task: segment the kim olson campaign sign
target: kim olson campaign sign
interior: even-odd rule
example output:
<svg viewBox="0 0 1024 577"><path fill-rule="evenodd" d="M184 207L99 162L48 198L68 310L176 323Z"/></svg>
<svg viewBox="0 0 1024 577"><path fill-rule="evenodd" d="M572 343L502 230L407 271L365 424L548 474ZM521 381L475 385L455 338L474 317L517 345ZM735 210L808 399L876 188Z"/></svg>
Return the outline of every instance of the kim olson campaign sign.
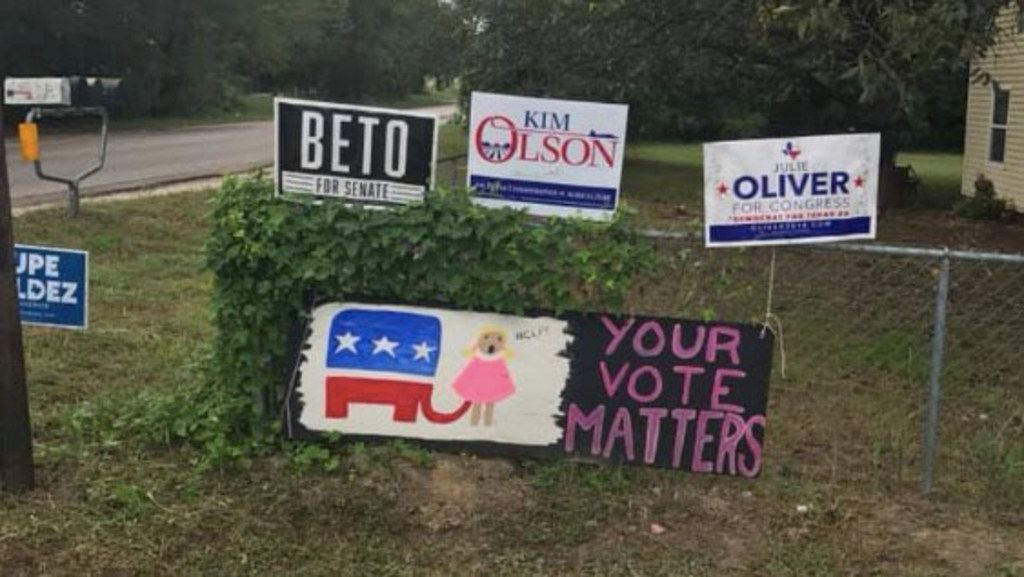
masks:
<svg viewBox="0 0 1024 577"><path fill-rule="evenodd" d="M625 147L628 107L624 105L521 97L475 92L472 96L468 156L468 186L473 192L474 201L485 206L524 209L532 214L544 216L572 216L600 220L610 220L617 210Z"/></svg>
<svg viewBox="0 0 1024 577"><path fill-rule="evenodd" d="M352 203L380 206L408 204L422 201L424 194L433 184L437 145L437 120L434 116L403 111L310 101L277 98L275 102L276 161L275 166L276 191L280 195L321 199L336 198Z"/></svg>
<svg viewBox="0 0 1024 577"><path fill-rule="evenodd" d="M19 303L19 313L22 323L32 325L85 329L88 321L87 306L88 253L82 251L23 245L15 245L16 286Z"/></svg>
<svg viewBox="0 0 1024 577"><path fill-rule="evenodd" d="M705 238L707 246L732 246L802 243L875 238L881 137L877 134L848 134L710 143L704 145L705 187Z"/></svg>

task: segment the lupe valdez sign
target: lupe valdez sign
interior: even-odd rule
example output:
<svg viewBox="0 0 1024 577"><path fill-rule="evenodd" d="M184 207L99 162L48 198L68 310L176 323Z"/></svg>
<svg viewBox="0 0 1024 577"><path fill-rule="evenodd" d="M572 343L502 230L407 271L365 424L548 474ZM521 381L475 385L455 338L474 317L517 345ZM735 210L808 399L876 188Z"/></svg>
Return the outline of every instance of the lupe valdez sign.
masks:
<svg viewBox="0 0 1024 577"><path fill-rule="evenodd" d="M280 195L291 195L317 198L336 198L352 203L381 206L408 204L422 201L424 194L433 184L437 145L437 120L435 116L404 111L311 101L277 98L275 102L276 159L275 164L276 191Z"/></svg>
<svg viewBox="0 0 1024 577"><path fill-rule="evenodd" d="M525 209L532 214L546 216L574 216L598 220L611 220L617 208L625 147L628 107L624 105L522 97L475 92L472 96L468 154L468 183L478 204L490 207L508 207Z"/></svg>
<svg viewBox="0 0 1024 577"><path fill-rule="evenodd" d="M709 143L704 145L705 186L705 238L707 246L732 246L804 243L875 238L881 137L877 134L849 134Z"/></svg>
<svg viewBox="0 0 1024 577"><path fill-rule="evenodd" d="M16 286L19 302L19 314L23 324L80 329L86 329L88 321L88 253L83 251L24 245L15 245Z"/></svg>
<svg viewBox="0 0 1024 577"><path fill-rule="evenodd" d="M569 455L703 473L756 477L762 467L772 335L754 326L660 318L581 314L513 316L418 306L337 302L315 306L298 360L287 403L287 428L291 437L313 438L322 433L339 432L346 438L414 438L439 447L488 453L555 457Z"/></svg>

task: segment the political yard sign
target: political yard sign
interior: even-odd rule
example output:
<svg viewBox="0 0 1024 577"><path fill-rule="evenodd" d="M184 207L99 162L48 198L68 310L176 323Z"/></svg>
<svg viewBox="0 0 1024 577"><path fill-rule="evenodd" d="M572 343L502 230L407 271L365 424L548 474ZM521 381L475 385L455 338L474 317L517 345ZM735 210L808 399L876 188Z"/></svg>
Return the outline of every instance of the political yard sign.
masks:
<svg viewBox="0 0 1024 577"><path fill-rule="evenodd" d="M82 251L15 244L16 287L19 303L19 313L22 324L78 329L87 329L88 317L88 253Z"/></svg>
<svg viewBox="0 0 1024 577"><path fill-rule="evenodd" d="M876 134L849 134L709 143L704 145L705 184L704 189L706 245L711 247L825 242L838 240L871 239L875 238L880 157L880 136Z"/></svg>
<svg viewBox="0 0 1024 577"><path fill-rule="evenodd" d="M277 98L275 102L275 174L277 194L292 198L338 199L355 204L383 207L421 202L426 191L433 186L436 159L438 122L435 116L404 111L311 101Z"/></svg>
<svg viewBox="0 0 1024 577"><path fill-rule="evenodd" d="M417 440L436 447L496 454L548 457L570 456L712 474L757 477L762 469L772 337L756 326L660 318L583 314L513 316L430 307L352 302L330 302L314 306L288 394L286 424L290 437L307 439L334 432L350 439L404 438Z"/></svg>
<svg viewBox="0 0 1024 577"><path fill-rule="evenodd" d="M522 97L475 92L471 96L471 109L468 154L468 187L472 190L475 202L488 207L509 207L526 210L531 214L545 216L572 216L598 220L610 220L617 209L625 148L628 106L624 105Z"/></svg>

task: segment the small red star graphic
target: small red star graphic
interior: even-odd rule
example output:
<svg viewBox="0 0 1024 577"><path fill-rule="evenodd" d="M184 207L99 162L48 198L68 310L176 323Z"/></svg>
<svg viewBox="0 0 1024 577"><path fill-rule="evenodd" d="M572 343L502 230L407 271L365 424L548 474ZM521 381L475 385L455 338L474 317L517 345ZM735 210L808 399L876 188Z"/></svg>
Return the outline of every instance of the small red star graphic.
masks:
<svg viewBox="0 0 1024 577"><path fill-rule="evenodd" d="M860 188L864 187L864 182L865 182L863 177L858 175L855 179L853 183L855 187Z"/></svg>
<svg viewBox="0 0 1024 577"><path fill-rule="evenodd" d="M724 196L727 194L728 190L728 186L723 182L718 185L717 190L719 196Z"/></svg>

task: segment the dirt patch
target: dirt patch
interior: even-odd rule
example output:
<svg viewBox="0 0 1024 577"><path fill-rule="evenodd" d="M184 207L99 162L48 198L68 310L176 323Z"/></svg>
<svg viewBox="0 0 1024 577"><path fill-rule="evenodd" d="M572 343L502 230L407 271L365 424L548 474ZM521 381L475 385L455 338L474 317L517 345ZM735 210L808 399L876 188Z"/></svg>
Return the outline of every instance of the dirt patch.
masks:
<svg viewBox="0 0 1024 577"><path fill-rule="evenodd" d="M4 549L4 553L3 558L0 558L0 575L7 577L34 577L40 574L40 568L35 556L28 552L16 547Z"/></svg>
<svg viewBox="0 0 1024 577"><path fill-rule="evenodd" d="M433 466L428 469L409 467L402 469L407 489L402 491L410 498L417 523L432 533L444 532L475 524L488 515L506 512L517 507L523 503L529 489L521 478L516 477L513 465L508 461L497 459L479 459L466 456L438 455Z"/></svg>
<svg viewBox="0 0 1024 577"><path fill-rule="evenodd" d="M994 222L974 221L957 217L953 213L946 211L907 209L891 211L879 220L879 240L883 242L904 243L933 246L946 246L957 249L970 249L1005 252L1024 252L1024 222L1020 219L1014 222Z"/></svg>
<svg viewBox="0 0 1024 577"><path fill-rule="evenodd" d="M895 568L919 565L923 559L930 565L940 567L953 575L965 577L985 577L992 574L993 568L1018 566L1024 570L1024 543L1018 534L987 524L967 515L958 515L927 502L887 503L861 502L851 507L851 515L856 518L849 529L856 534L862 550L871 553L878 565Z"/></svg>

